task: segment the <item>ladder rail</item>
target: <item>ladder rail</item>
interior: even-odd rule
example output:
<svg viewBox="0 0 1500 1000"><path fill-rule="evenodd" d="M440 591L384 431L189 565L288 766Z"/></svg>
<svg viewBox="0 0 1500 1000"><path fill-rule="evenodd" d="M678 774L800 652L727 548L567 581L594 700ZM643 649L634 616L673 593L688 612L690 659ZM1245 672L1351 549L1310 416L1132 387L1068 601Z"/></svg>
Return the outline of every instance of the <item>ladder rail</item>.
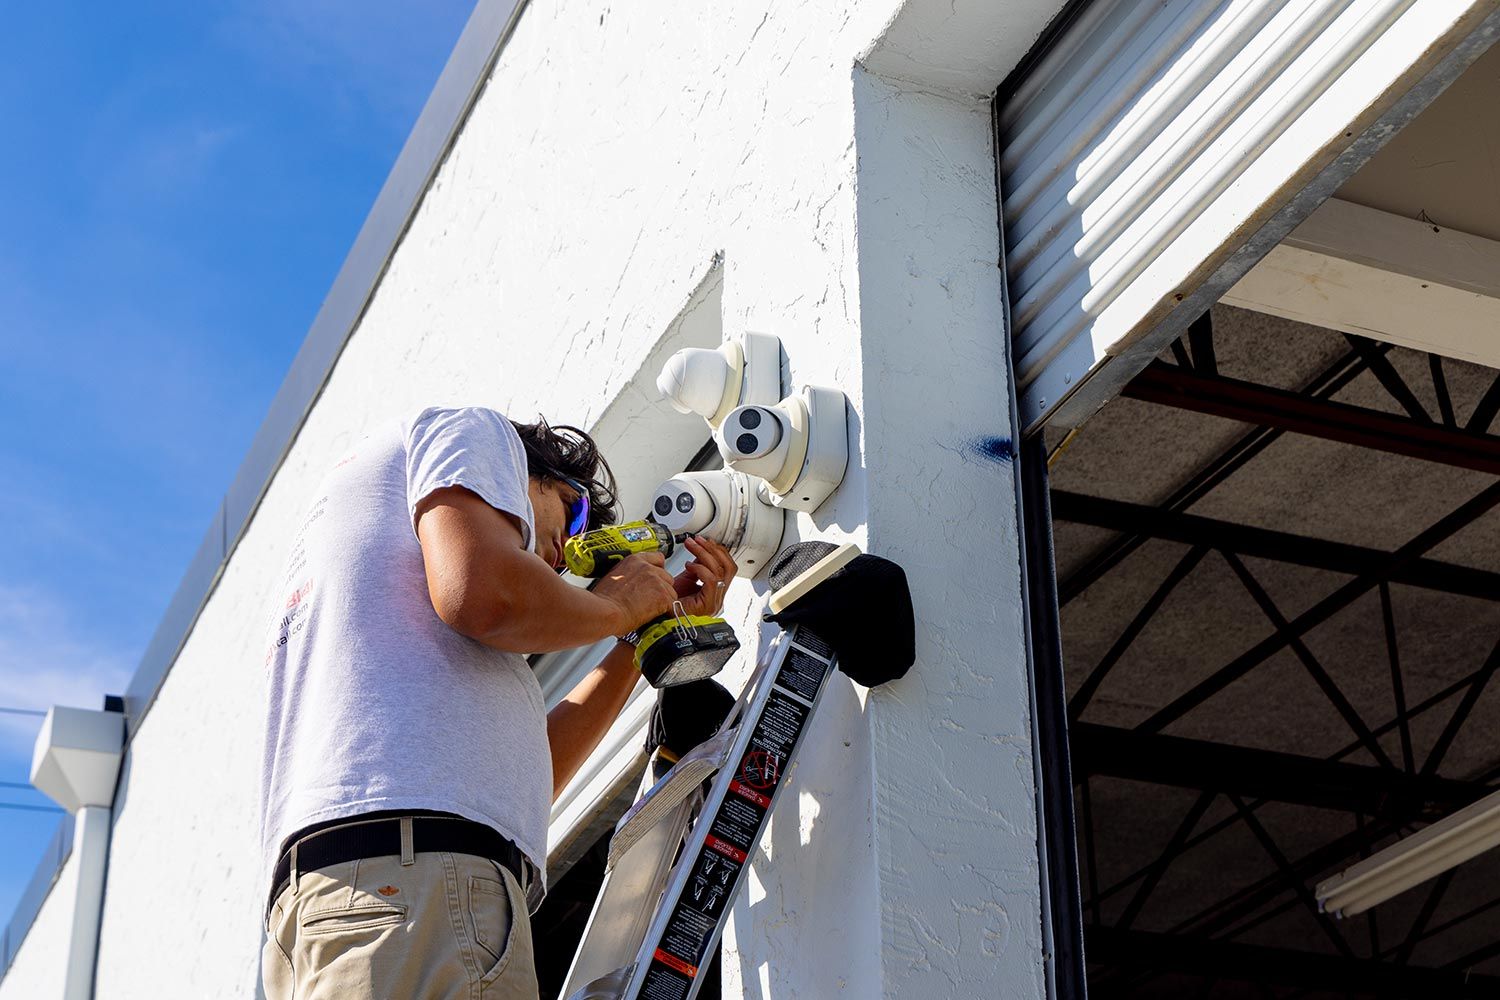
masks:
<svg viewBox="0 0 1500 1000"><path fill-rule="evenodd" d="M674 1000L694 1000L701 986L703 962L718 943L743 880L750 853L757 849L771 811L790 781L803 740L836 665L831 647L801 626L792 626L780 636L764 667L757 674L728 756L729 764L717 773L657 906L621 997L636 1000L644 994Z"/></svg>
<svg viewBox="0 0 1500 1000"><path fill-rule="evenodd" d="M560 997L617 996L621 982L602 993L580 993L585 988L604 989L606 985L597 981L628 968L635 957L671 871L676 851L692 817L701 804L701 796L681 798L663 820L644 831L627 853L608 867Z"/></svg>
<svg viewBox="0 0 1500 1000"><path fill-rule="evenodd" d="M779 633L763 654L717 735L683 756L666 774L653 780L656 771L649 768L642 780L640 799L621 817L611 842L604 880L560 996L572 1000L605 1000L620 997L638 952L679 855L679 847L705 802L701 782L687 791L693 793L676 799L671 810L650 823L641 821L648 799L676 795L683 787L671 779L686 772L680 767L689 760L710 757L720 768L732 751L738 721L744 718L747 704L774 666L785 635ZM622 834L630 842L627 849L620 849L618 842Z"/></svg>

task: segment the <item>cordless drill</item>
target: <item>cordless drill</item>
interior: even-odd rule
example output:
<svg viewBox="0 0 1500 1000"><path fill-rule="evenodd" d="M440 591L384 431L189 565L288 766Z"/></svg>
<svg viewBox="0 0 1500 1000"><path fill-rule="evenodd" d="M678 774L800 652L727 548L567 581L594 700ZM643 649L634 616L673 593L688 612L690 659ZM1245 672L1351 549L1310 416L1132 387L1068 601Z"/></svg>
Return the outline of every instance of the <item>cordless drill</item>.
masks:
<svg viewBox="0 0 1500 1000"><path fill-rule="evenodd" d="M740 645L729 623L719 616L684 615L679 604L674 610L647 623L623 637L636 647L634 663L652 686L662 688L702 679L718 673ZM674 552L677 540L667 528L652 521L642 520L585 531L568 539L563 549L567 569L578 577L598 579L608 574L617 564L633 554L659 552L667 557Z"/></svg>

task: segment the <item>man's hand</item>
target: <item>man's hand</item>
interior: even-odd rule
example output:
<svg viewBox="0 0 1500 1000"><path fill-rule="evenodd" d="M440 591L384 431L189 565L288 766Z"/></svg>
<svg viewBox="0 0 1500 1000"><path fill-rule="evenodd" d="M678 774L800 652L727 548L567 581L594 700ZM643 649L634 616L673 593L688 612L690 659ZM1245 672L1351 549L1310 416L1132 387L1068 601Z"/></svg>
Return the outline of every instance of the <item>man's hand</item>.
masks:
<svg viewBox="0 0 1500 1000"><path fill-rule="evenodd" d="M592 593L609 601L618 608L621 625L617 632L628 632L669 611L678 595L673 578L664 568L664 557L659 553L636 553L620 562L592 588Z"/></svg>
<svg viewBox="0 0 1500 1000"><path fill-rule="evenodd" d="M727 548L717 542L695 536L688 536L684 545L695 558L673 581L676 596L681 599L684 612L689 615L708 616L717 615L722 609L728 585L737 573L737 565Z"/></svg>

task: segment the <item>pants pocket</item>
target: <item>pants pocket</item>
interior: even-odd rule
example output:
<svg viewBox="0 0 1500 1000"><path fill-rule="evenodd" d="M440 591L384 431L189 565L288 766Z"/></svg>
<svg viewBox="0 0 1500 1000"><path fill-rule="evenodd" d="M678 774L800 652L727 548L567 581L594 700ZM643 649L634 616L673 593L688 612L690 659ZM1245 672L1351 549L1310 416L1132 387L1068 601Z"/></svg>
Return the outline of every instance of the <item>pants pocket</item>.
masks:
<svg viewBox="0 0 1500 1000"><path fill-rule="evenodd" d="M289 1000L293 995L294 971L290 960L275 937L267 936L263 942L261 960L261 971L262 983L267 1000Z"/></svg>
<svg viewBox="0 0 1500 1000"><path fill-rule="evenodd" d="M405 906L387 903L375 903L362 905L342 906L303 913L300 923L300 933L305 936L316 936L396 926L406 922L407 911Z"/></svg>
<svg viewBox="0 0 1500 1000"><path fill-rule="evenodd" d="M507 961L512 948L515 929L515 920L507 885L498 877L493 879L481 876L470 876L468 880L467 910L474 942L483 955L489 959L490 966L482 978L489 978Z"/></svg>

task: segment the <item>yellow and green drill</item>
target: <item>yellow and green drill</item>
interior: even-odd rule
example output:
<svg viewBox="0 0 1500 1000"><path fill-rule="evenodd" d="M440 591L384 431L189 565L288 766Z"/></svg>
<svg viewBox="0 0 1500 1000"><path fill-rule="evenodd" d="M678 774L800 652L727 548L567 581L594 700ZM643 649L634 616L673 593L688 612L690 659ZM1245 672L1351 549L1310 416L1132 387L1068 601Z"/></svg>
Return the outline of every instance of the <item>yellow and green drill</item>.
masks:
<svg viewBox="0 0 1500 1000"><path fill-rule="evenodd" d="M663 688L706 678L720 671L740 645L732 629L721 616L685 615L678 603L673 612L658 617L624 637L635 646L634 664L654 687ZM677 541L668 529L647 519L585 531L568 539L563 549L567 569L577 577L601 579L617 564L632 554L659 552L665 557L673 554Z"/></svg>

